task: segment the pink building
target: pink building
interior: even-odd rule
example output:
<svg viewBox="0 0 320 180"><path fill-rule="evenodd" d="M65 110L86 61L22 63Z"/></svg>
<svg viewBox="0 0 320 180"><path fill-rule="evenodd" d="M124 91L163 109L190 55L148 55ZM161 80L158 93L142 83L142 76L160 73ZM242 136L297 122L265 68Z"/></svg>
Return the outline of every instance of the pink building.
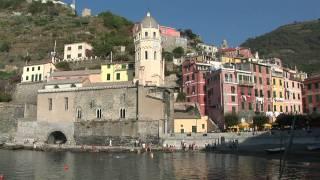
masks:
<svg viewBox="0 0 320 180"><path fill-rule="evenodd" d="M51 76L50 77L49 81L56 80L76 79L87 79L92 83L97 83L101 82L101 70L80 70L78 71L59 71L53 72Z"/></svg>
<svg viewBox="0 0 320 180"><path fill-rule="evenodd" d="M312 113L320 113L320 74L318 74L305 79L303 89L303 100L304 112L311 114Z"/></svg>
<svg viewBox="0 0 320 180"><path fill-rule="evenodd" d="M285 94L284 92L285 100L285 108L284 112L289 113L303 113L302 95L303 83L298 79L296 79L294 75L296 74L296 72L292 70L285 68L284 69L283 73L284 79L284 88Z"/></svg>
<svg viewBox="0 0 320 180"><path fill-rule="evenodd" d="M252 53L250 49L241 47L236 47L238 48L222 48L218 50L219 53L224 56L232 58L238 57L249 58L253 58L253 57Z"/></svg>
<svg viewBox="0 0 320 180"><path fill-rule="evenodd" d="M211 65L210 64L198 63L193 60L187 60L182 64L182 84L183 92L186 94L186 98L188 102L194 102L198 103L200 107L201 115L206 115L206 80L205 78L206 74L209 70Z"/></svg>
<svg viewBox="0 0 320 180"><path fill-rule="evenodd" d="M238 85L236 77L236 70L232 67L230 68L223 68L211 71L207 74L207 91L208 97L207 106L208 116L222 129L224 129L224 115L228 113L237 113L239 108L238 103L239 98L238 97Z"/></svg>
<svg viewBox="0 0 320 180"><path fill-rule="evenodd" d="M178 31L174 28L164 26L160 26L160 32L162 36L171 37L180 37L180 32Z"/></svg>

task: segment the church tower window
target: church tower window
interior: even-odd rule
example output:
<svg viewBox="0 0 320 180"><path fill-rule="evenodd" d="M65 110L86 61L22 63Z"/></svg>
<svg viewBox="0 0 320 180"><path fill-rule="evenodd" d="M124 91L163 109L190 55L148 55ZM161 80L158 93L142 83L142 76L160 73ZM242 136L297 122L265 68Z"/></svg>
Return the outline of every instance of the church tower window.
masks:
<svg viewBox="0 0 320 180"><path fill-rule="evenodd" d="M102 117L102 112L100 108L99 107L96 111L96 117L99 119L103 118Z"/></svg>
<svg viewBox="0 0 320 180"><path fill-rule="evenodd" d="M158 59L157 58L157 54L155 50L154 52L154 60Z"/></svg>
<svg viewBox="0 0 320 180"><path fill-rule="evenodd" d="M147 61L148 57L148 51L145 51L145 58Z"/></svg>

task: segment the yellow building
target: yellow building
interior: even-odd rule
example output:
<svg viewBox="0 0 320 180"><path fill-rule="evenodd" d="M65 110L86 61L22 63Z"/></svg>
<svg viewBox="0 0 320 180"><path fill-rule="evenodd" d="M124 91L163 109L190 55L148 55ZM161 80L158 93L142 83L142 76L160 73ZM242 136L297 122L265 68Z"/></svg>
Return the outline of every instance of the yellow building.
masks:
<svg viewBox="0 0 320 180"><path fill-rule="evenodd" d="M104 82L115 82L128 81L132 81L135 75L134 72L134 63L132 62L128 62L124 63L109 63L101 65L101 81Z"/></svg>
<svg viewBox="0 0 320 180"><path fill-rule="evenodd" d="M285 108L285 104L284 99L285 99L284 88L284 82L283 73L282 69L278 69L274 68L272 72L272 88L273 106L273 111L276 115L283 113Z"/></svg>
<svg viewBox="0 0 320 180"><path fill-rule="evenodd" d="M201 117L200 113L196 104L192 103L176 103L174 106L175 110L174 111L174 133L204 133L208 132L208 125L209 121L208 116L203 116Z"/></svg>
<svg viewBox="0 0 320 180"><path fill-rule="evenodd" d="M224 64L229 63L233 63L238 64L243 62L243 60L244 59L231 57L223 56L221 58L221 63Z"/></svg>

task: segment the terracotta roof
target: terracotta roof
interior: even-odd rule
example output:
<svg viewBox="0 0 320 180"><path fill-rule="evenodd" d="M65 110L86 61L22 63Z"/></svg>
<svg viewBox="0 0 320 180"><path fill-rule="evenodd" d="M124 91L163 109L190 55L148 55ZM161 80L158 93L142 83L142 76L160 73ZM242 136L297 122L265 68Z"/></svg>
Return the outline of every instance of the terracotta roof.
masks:
<svg viewBox="0 0 320 180"><path fill-rule="evenodd" d="M51 77L64 76L78 76L85 75L96 74L100 74L101 72L101 70L82 70L78 71L57 71L52 73L51 76Z"/></svg>

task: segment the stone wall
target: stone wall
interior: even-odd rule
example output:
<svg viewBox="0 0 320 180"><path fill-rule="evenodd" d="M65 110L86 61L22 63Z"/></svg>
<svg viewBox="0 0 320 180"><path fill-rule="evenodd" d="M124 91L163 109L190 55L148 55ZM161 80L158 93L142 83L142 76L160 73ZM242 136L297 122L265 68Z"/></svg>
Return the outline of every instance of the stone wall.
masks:
<svg viewBox="0 0 320 180"><path fill-rule="evenodd" d="M159 121L145 121L127 120L125 121L101 121L79 122L75 122L75 138L76 144L97 145L109 145L109 140L111 139L113 145L117 145L132 146L136 140L143 142L154 144L159 144Z"/></svg>
<svg viewBox="0 0 320 180"><path fill-rule="evenodd" d="M9 103L0 103L0 136L6 134L7 136L11 136L16 130L18 119L23 117L24 111L24 106L22 105L17 105Z"/></svg>
<svg viewBox="0 0 320 180"><path fill-rule="evenodd" d="M37 92L38 90L43 88L44 86L44 82L36 82L34 83L23 83L17 84L16 89L13 96L13 102L17 104L32 104L36 105L37 103Z"/></svg>

